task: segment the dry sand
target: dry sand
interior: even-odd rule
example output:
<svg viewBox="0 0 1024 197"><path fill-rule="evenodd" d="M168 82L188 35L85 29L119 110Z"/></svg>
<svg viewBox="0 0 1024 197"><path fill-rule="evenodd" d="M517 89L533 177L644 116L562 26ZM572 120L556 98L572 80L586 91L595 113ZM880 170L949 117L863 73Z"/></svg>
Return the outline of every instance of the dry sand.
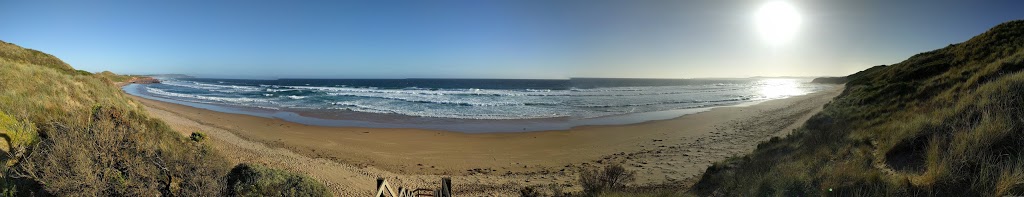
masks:
<svg viewBox="0 0 1024 197"><path fill-rule="evenodd" d="M626 125L606 126L583 126L567 130L512 133L494 133L472 134L431 130L309 126L276 119L225 113L134 97L146 106L148 113L169 123L175 130L187 135L194 131L202 131L211 138L208 142L233 162L256 163L306 174L325 183L337 196L366 196L375 191L375 182L378 177L386 178L392 185L416 188L437 188L442 177L452 177L453 193L463 196L497 196L518 195L518 190L526 186L561 187L568 191L579 190L576 180L578 168L598 166L616 161L637 173L637 180L632 184L640 186L689 186L712 163L732 156L750 153L757 144L774 136L783 136L799 126L843 90L842 86L806 95L768 101L745 107L719 107L712 110L671 119Z"/></svg>

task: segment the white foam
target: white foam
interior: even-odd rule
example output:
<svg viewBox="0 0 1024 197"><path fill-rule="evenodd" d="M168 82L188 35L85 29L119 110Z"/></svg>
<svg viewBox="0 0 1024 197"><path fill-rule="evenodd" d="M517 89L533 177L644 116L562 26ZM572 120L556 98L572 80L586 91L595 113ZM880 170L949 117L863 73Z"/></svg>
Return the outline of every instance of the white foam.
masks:
<svg viewBox="0 0 1024 197"><path fill-rule="evenodd" d="M300 89L274 89L268 88L264 91L269 92L278 92L293 91L297 91Z"/></svg>
<svg viewBox="0 0 1024 197"><path fill-rule="evenodd" d="M180 80L169 79L161 82L163 84L167 85L199 89L217 92L227 93L250 92L254 92L262 90L256 87L247 86L229 85L224 85L210 84L192 81L188 81ZM223 83L222 81L218 83Z"/></svg>
<svg viewBox="0 0 1024 197"><path fill-rule="evenodd" d="M164 91L156 88L146 87L146 91L150 93L164 96L168 97L187 98L204 100L211 101L217 101L229 103L276 103L267 99L249 98L233 98L225 97L207 96L188 94L177 93Z"/></svg>
<svg viewBox="0 0 1024 197"><path fill-rule="evenodd" d="M394 94L427 95L464 95L487 96L546 96L553 95L546 92L553 92L551 91L537 91L515 90L478 89L473 88L467 89L435 89L437 90L418 88L394 89L380 89L372 87L366 88L336 87L306 86L284 86L288 88L325 91L326 92L354 92L371 93ZM565 96L568 92L562 92Z"/></svg>
<svg viewBox="0 0 1024 197"><path fill-rule="evenodd" d="M312 86L285 86L261 84L252 86L232 85L228 82L207 83L168 79L167 85L211 91L200 94L185 94L170 92L177 89L148 89L151 93L165 97L192 100L196 102L230 104L263 108L320 109L335 109L371 113L392 114L425 117L469 119L520 119L565 117L572 118L590 118L626 114L734 104L769 98L764 98L758 90L764 83L736 84L711 84L668 86L550 89L484 89L474 88L454 89L410 87L399 89L385 89L373 87L349 87L344 85ZM310 103L310 96L326 101L319 103ZM302 91L300 96L292 91Z"/></svg>
<svg viewBox="0 0 1024 197"><path fill-rule="evenodd" d="M537 105L555 105L559 103L552 101L542 102L527 102L522 100L508 99L491 99L476 97L461 97L438 95L428 96L406 95L391 95L385 94L363 93L352 92L352 93L333 93L325 93L334 96L352 96L359 97L376 98L419 103L426 103L445 104L471 106L514 106Z"/></svg>

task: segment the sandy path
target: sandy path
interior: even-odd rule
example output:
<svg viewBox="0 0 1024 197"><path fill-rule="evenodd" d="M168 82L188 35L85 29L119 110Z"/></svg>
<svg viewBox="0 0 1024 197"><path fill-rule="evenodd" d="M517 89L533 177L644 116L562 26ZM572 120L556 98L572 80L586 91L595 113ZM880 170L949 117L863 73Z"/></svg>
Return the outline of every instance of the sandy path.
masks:
<svg viewBox="0 0 1024 197"><path fill-rule="evenodd" d="M769 101L746 107L723 107L674 119L627 125L577 127L570 130L514 133L469 134L453 132L413 129L389 129L309 126L273 119L217 112L134 97L146 106L148 113L164 120L185 136L193 131L202 131L210 136L209 143L234 162L258 163L307 174L323 182L339 196L365 196L374 191L376 177L384 177L395 185L417 188L436 188L441 177L452 177L454 192L463 196L518 195L518 190L525 186L542 186L559 185L578 190L575 184L577 167L597 166L610 162L621 162L638 173L637 186L673 182L684 185L692 182L711 162L751 151L758 143L771 137L784 135L815 113L843 89L837 88L807 95Z"/></svg>

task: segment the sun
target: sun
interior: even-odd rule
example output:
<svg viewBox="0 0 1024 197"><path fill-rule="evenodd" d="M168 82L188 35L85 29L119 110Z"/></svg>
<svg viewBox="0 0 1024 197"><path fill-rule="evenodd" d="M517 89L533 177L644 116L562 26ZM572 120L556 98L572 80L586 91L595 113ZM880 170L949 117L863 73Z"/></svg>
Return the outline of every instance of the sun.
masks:
<svg viewBox="0 0 1024 197"><path fill-rule="evenodd" d="M797 9L790 3L781 1L764 3L756 12L754 17L758 31L763 40L774 46L782 45L791 41L796 35L801 26L802 20L801 16Z"/></svg>

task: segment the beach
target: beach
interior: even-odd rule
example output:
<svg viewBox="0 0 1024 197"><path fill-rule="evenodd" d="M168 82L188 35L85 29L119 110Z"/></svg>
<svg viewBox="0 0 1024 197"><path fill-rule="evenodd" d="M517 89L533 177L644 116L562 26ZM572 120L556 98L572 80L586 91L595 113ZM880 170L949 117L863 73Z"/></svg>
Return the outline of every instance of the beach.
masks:
<svg viewBox="0 0 1024 197"><path fill-rule="evenodd" d="M198 130L210 137L207 142L234 163L257 163L306 174L322 182L338 196L364 196L376 191L375 182L379 176L394 185L410 188L437 188L442 177L452 177L453 193L463 196L518 195L518 190L526 186L565 187L565 191L580 190L576 181L578 168L618 163L638 173L633 185L660 187L685 187L697 180L703 171L714 162L751 152L758 143L776 136L784 136L803 123L843 90L842 85L805 95L766 101L747 106L717 107L707 111L671 119L624 125L580 126L565 130L507 133L465 133L435 130L311 126L275 119L219 112L131 96L145 106L148 113L163 120L184 136Z"/></svg>
<svg viewBox="0 0 1024 197"><path fill-rule="evenodd" d="M172 4L158 2L90 1L1 3L0 66L0 160L0 192L5 196L384 196L585 197L755 196L1024 196L1024 38L1024 1L779 1L379 1L251 2L183 1Z"/></svg>

